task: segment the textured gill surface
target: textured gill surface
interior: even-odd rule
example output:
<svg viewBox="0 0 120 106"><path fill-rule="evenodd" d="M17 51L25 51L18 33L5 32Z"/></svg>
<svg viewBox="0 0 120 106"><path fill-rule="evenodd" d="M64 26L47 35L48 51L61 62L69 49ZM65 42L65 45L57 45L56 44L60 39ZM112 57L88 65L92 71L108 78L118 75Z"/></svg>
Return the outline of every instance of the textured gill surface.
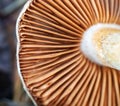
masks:
<svg viewBox="0 0 120 106"><path fill-rule="evenodd" d="M84 57L81 51L79 46L81 41L83 32L92 25L99 23L111 23L120 24L120 0L33 0L30 5L22 16L19 25L19 34L20 44L19 59L21 72L25 83L31 94L39 106L41 104L45 106L88 106L86 105L95 106L120 106L120 71L115 70L111 68L106 67L102 67L93 63Z"/></svg>

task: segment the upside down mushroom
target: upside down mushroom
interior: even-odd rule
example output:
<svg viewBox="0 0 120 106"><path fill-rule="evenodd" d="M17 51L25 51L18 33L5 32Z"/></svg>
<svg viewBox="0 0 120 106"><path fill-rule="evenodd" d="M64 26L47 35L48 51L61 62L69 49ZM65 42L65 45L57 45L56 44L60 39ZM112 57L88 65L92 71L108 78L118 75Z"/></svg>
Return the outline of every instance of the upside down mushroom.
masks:
<svg viewBox="0 0 120 106"><path fill-rule="evenodd" d="M17 60L19 73L25 89L28 94L37 106L42 106L120 106L120 42L120 0L29 0L25 5L19 16L16 29L17 33L18 44L17 49Z"/></svg>

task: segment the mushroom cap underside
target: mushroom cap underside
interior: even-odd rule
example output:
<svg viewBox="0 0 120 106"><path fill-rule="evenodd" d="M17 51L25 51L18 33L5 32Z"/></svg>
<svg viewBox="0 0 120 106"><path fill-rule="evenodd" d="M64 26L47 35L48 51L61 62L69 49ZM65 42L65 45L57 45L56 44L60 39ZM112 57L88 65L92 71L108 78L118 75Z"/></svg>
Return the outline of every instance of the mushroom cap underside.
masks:
<svg viewBox="0 0 120 106"><path fill-rule="evenodd" d="M22 10L17 22L17 37L18 39L17 56L19 73L22 81L28 93L38 106L89 106L87 105L94 106L92 105L99 106L97 105L104 106L120 106L120 71L109 67L101 66L89 60L83 53L80 48L80 44L84 33L90 26L100 23L115 24L120 25L120 0L29 0Z"/></svg>

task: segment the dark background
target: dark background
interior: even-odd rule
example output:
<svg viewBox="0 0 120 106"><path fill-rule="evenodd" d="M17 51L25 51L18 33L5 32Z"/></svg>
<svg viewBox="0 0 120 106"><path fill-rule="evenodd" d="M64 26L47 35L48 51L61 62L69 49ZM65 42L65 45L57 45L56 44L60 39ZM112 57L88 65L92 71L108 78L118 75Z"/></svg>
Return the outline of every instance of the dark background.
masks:
<svg viewBox="0 0 120 106"><path fill-rule="evenodd" d="M17 72L16 63L16 29L15 31L16 21L18 16L21 10L21 9L27 0L0 0L0 106L33 106L33 105L29 98L24 91L20 80Z"/></svg>

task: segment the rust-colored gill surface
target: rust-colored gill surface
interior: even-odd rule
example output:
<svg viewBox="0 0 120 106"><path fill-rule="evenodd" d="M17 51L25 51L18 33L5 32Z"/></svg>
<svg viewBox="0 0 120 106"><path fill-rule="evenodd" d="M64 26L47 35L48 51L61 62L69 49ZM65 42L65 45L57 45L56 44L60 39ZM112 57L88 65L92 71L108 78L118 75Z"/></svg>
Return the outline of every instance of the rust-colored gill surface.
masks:
<svg viewBox="0 0 120 106"><path fill-rule="evenodd" d="M38 106L84 106L120 106L120 71L112 69L108 67L100 66L92 62L84 56L80 49L80 45L83 34L89 27L95 24L100 23L112 23L120 25L120 0L32 0L25 12L23 13L21 18L19 22L19 38L20 42L19 55L19 61L21 73L25 83L30 93L35 100Z"/></svg>

